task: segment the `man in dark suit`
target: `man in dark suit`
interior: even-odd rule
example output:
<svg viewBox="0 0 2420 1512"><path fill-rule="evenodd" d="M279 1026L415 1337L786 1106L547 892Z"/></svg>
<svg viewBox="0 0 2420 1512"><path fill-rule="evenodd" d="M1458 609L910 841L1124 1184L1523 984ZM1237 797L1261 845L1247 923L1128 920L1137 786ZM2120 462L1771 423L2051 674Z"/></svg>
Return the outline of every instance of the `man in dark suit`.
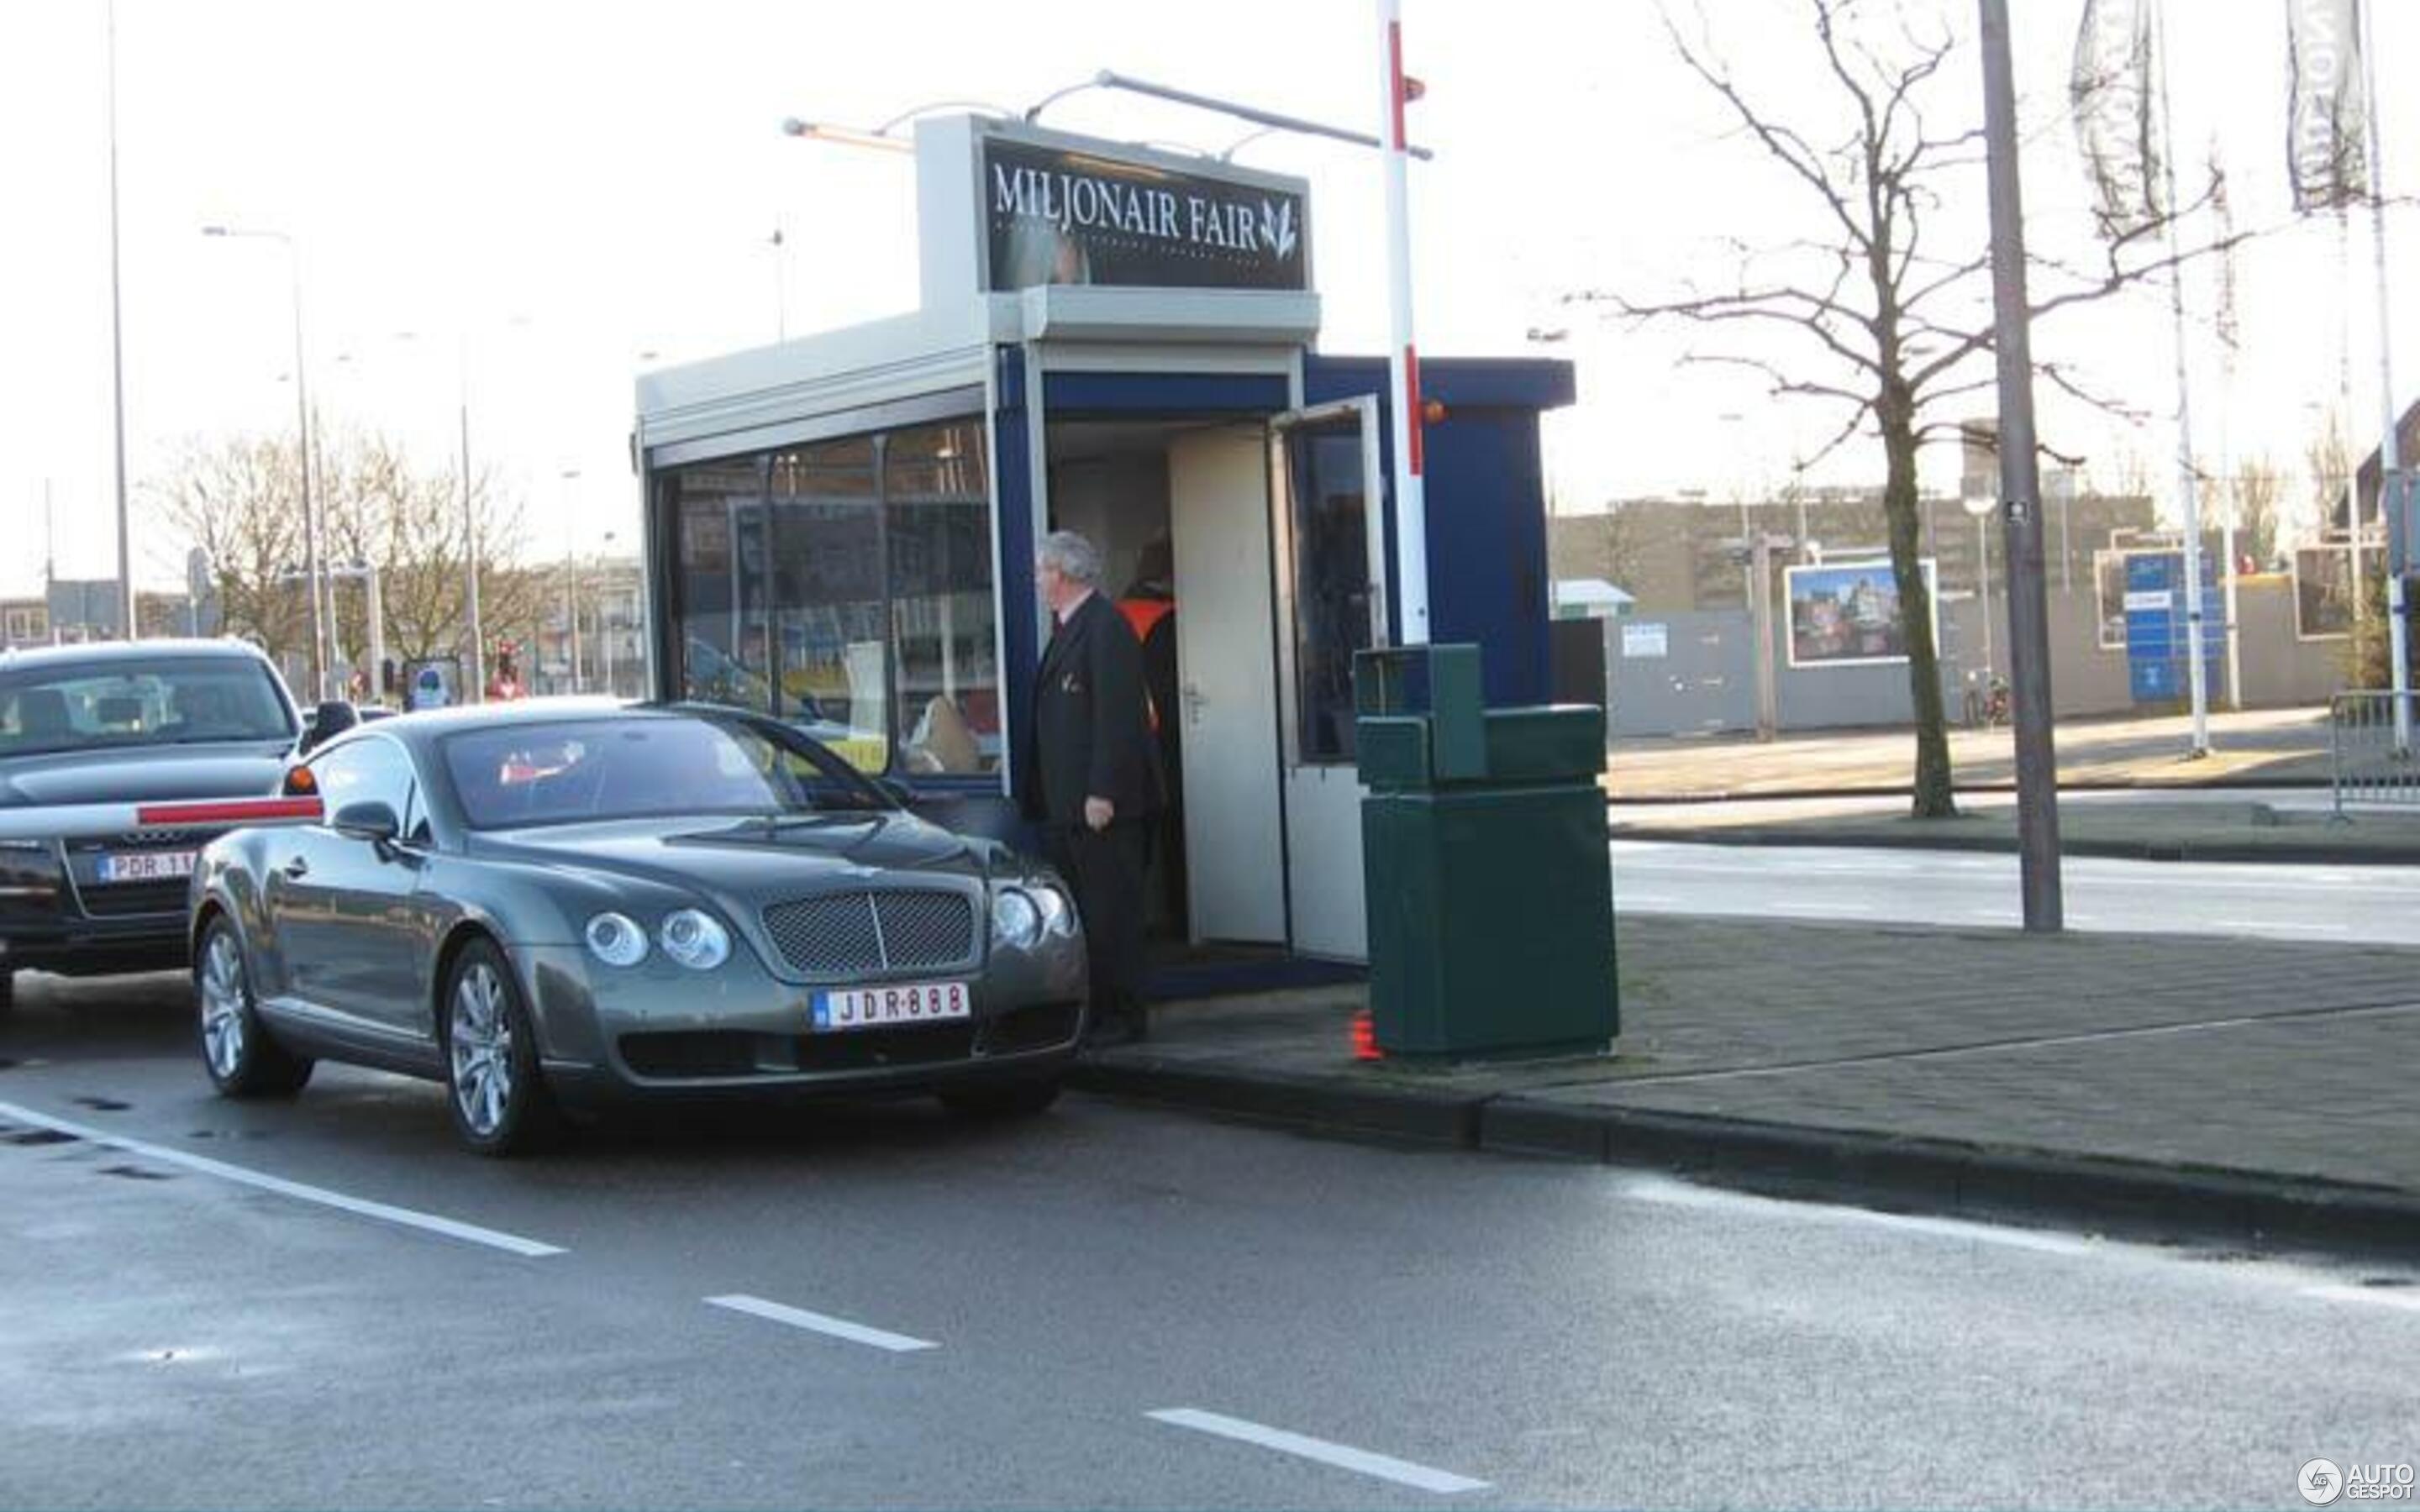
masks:
<svg viewBox="0 0 2420 1512"><path fill-rule="evenodd" d="M1141 648L1123 616L1098 591L1102 564L1096 548L1078 533L1056 531L1042 540L1036 558L1037 592L1052 612L1053 630L1038 671L1030 736L1017 766L1020 802L1027 816L1042 825L1052 859L1070 882L1086 933L1096 1043L1142 1039L1145 1020L1138 994L1142 964L1143 903L1152 819L1163 801L1162 781L1144 694Z"/></svg>

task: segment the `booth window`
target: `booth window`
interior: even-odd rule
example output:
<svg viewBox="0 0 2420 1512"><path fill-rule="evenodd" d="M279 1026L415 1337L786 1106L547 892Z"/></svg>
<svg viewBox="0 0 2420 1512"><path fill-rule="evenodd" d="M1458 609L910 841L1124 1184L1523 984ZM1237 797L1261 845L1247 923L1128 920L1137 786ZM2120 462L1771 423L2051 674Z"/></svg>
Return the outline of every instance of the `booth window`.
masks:
<svg viewBox="0 0 2420 1512"><path fill-rule="evenodd" d="M676 529L680 694L686 700L758 709L770 708L771 667L765 529L765 482L758 457L747 457L690 466L668 476L664 484Z"/></svg>
<svg viewBox="0 0 2420 1512"><path fill-rule="evenodd" d="M1307 764L1348 764L1356 760L1355 708L1352 681L1354 655L1372 644L1373 604L1367 547L1366 491L1358 430L1341 428L1296 435L1287 450L1290 489L1298 762Z"/></svg>
<svg viewBox="0 0 2420 1512"><path fill-rule="evenodd" d="M1001 729L988 486L982 422L970 419L714 461L664 473L662 486L678 528L675 612L684 697L768 711L796 724L863 771L974 775L998 770Z"/></svg>
<svg viewBox="0 0 2420 1512"><path fill-rule="evenodd" d="M861 437L775 453L769 460L771 602L777 631L773 712L821 739L861 770L881 772L889 765L889 684L883 607L881 521L875 440Z"/></svg>
<svg viewBox="0 0 2420 1512"><path fill-rule="evenodd" d="M976 774L998 769L1001 739L988 486L982 426L970 422L897 432L886 439L884 484L893 645L896 649L902 767L915 774Z"/></svg>

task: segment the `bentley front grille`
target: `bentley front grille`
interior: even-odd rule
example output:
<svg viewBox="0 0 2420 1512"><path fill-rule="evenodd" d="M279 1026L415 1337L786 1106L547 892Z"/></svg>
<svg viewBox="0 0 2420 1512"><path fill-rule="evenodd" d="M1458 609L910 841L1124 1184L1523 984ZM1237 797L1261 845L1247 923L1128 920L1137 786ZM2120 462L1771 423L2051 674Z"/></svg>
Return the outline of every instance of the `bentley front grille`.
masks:
<svg viewBox="0 0 2420 1512"><path fill-rule="evenodd" d="M937 891L888 891L835 894L775 904L763 911L764 924L789 967L813 977L972 967L977 956L975 908L966 894Z"/></svg>

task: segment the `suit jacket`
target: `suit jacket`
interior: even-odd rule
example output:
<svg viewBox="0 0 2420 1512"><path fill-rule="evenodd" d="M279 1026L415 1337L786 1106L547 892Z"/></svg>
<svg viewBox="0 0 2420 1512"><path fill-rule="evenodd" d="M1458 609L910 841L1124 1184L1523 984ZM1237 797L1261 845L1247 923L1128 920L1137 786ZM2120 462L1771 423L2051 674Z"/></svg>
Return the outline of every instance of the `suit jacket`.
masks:
<svg viewBox="0 0 2420 1512"><path fill-rule="evenodd" d="M1085 800L1093 795L1109 799L1119 820L1145 817L1161 807L1164 786L1145 703L1141 648L1123 615L1097 592L1086 599L1054 634L1039 666L1029 735L1018 766L1018 795L1027 817L1056 825L1083 824Z"/></svg>

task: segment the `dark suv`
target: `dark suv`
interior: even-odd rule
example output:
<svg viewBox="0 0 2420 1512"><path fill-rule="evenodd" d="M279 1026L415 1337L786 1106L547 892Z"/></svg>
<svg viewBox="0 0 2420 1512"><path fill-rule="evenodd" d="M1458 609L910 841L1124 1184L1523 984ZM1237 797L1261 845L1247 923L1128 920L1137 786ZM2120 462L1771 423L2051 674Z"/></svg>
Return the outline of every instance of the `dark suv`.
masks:
<svg viewBox="0 0 2420 1512"><path fill-rule="evenodd" d="M91 975L176 967L186 962L186 895L195 856L226 824L209 825L207 800L274 795L307 730L272 663L256 648L236 641L160 640L47 648L0 654L0 1006L9 1001L15 971L28 969Z"/></svg>

